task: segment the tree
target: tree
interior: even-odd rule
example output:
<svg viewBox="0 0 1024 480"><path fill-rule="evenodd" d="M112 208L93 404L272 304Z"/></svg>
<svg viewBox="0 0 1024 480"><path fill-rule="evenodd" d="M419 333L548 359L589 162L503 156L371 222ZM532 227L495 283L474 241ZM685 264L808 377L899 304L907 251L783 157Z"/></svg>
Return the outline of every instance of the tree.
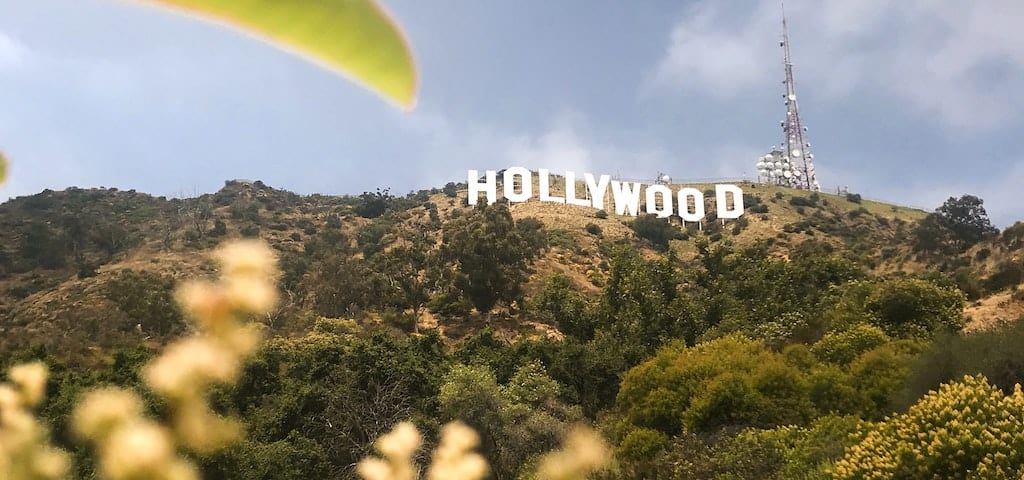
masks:
<svg viewBox="0 0 1024 480"><path fill-rule="evenodd" d="M376 287L380 279L379 275L373 271L365 260L350 257L344 254L339 254L327 258L317 264L304 282L308 287L314 311L321 315L334 318L343 317L350 317L373 305L379 298L380 289Z"/></svg>
<svg viewBox="0 0 1024 480"><path fill-rule="evenodd" d="M378 188L375 193L367 192L363 192L360 196L360 202L353 207L353 211L358 215L365 218L375 218L379 217L385 213L394 198L389 189L380 190Z"/></svg>
<svg viewBox="0 0 1024 480"><path fill-rule="evenodd" d="M941 252L947 250L962 252L989 236L997 234L998 230L992 225L983 206L983 200L973 195L964 195L959 198L949 197L945 203L921 221L915 233L915 249L919 251Z"/></svg>
<svg viewBox="0 0 1024 480"><path fill-rule="evenodd" d="M548 320L556 322L561 332L585 341L593 338L594 331L597 326L597 317L586 298L580 293L569 277L563 274L555 274L545 282L544 290L532 298L532 306L548 317Z"/></svg>
<svg viewBox="0 0 1024 480"><path fill-rule="evenodd" d="M530 464L538 455L555 447L570 425L582 418L578 407L570 407L557 398L561 385L548 376L543 366L537 362L531 362L518 367L505 385L499 385L493 372L489 367L456 365L444 378L439 399L444 420L461 420L473 427L481 434L483 453L488 457L497 478L519 478L524 466Z"/></svg>
<svg viewBox="0 0 1024 480"><path fill-rule="evenodd" d="M700 324L698 308L682 290L684 280L679 271L676 257L670 253L667 257L651 261L645 260L636 250L625 248L615 252L600 307L601 323L620 338L620 342L633 342L648 353L672 339L682 339L691 345L703 330Z"/></svg>
<svg viewBox="0 0 1024 480"><path fill-rule="evenodd" d="M457 196L457 191L458 186L453 182L448 182L443 188L442 190L445 195L450 198L453 198Z"/></svg>
<svg viewBox="0 0 1024 480"><path fill-rule="evenodd" d="M444 248L447 258L454 260L458 272L456 284L479 312L486 314L499 302L510 303L523 300L522 285L528 277L529 262L539 255L542 248L543 229L536 220L524 219L518 222L514 221L507 207L501 204L487 206L481 205L470 214L448 224L444 230Z"/></svg>
<svg viewBox="0 0 1024 480"><path fill-rule="evenodd" d="M439 271L439 257L437 252L425 237L411 245L394 248L375 257L375 263L382 276L388 290L380 293L388 305L402 309L410 309L413 313L414 332L418 333L418 321L421 313L435 292L440 290L439 282L442 277Z"/></svg>

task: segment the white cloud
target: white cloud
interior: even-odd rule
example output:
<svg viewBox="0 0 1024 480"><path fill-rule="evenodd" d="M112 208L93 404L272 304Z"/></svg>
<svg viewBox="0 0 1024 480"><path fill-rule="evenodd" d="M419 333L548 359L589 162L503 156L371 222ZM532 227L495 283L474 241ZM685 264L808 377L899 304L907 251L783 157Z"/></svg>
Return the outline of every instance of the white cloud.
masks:
<svg viewBox="0 0 1024 480"><path fill-rule="evenodd" d="M1017 107L1024 99L1019 79L1024 72L1024 30L1019 28L1019 19L1024 17L1024 3L1014 0L996 0L985 2L963 2L924 0L889 1L885 0L823 0L786 3L799 91L833 99L854 95L888 96L901 99L923 114L934 115L947 125L984 129L1020 114ZM777 0L759 0L752 10L737 1L703 0L690 9L674 28L665 54L655 70L648 86L725 97L764 93L766 88L780 88L781 66L779 10Z"/></svg>
<svg viewBox="0 0 1024 480"><path fill-rule="evenodd" d="M553 116L546 127L534 132L528 132L475 123L455 121L443 115L422 110L412 114L410 121L404 122L418 145L422 161L419 172L421 185L431 186L464 176L467 169L499 169L515 166L521 166L532 169L547 168L556 173L566 170L617 175L627 178L654 176L656 172L647 170L671 165L670 156L661 150L643 145L625 145L599 140L600 136L591 131L588 120L581 114L574 112L563 112ZM716 172L714 165L709 171Z"/></svg>
<svg viewBox="0 0 1024 480"><path fill-rule="evenodd" d="M0 31L0 69L10 69L18 66L23 62L28 52L27 48L15 39Z"/></svg>

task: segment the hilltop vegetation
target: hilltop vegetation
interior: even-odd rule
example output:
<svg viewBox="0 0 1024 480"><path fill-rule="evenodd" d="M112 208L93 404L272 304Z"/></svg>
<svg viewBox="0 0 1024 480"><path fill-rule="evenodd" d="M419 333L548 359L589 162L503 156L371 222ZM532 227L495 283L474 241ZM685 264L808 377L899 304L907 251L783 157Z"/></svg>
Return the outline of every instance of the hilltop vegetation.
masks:
<svg viewBox="0 0 1024 480"><path fill-rule="evenodd" d="M41 357L53 367L49 398L41 410L62 446L71 445L68 414L79 391L102 384L141 386L138 369L161 345L194 328L174 304L174 287L183 278L210 277L217 272L204 253L227 238L258 237L267 241L279 256L281 305L259 321L271 338L234 386L215 393L214 406L245 419L247 438L229 452L198 458L208 478L351 478L355 462L370 453L372 441L399 421L412 420L433 443L443 422L460 419L476 429L496 478L521 478L577 421L595 423L616 448L608 478L856 478L866 456L887 465L878 440L927 415L928 405L950 401L991 409L1019 405L1013 389L1024 373L1015 340L1024 336L1016 321L1024 230L1019 224L1000 232L990 226L979 198L955 197L932 213L868 202L855 195L841 196L743 184L746 215L723 223L712 212L702 225L644 217L621 217L586 207L538 203L469 207L462 184L397 196L385 189L346 197L296 195L255 182L230 181L220 192L189 199L163 199L135 192L72 189L16 199L0 206L0 356L5 364ZM1001 452L1013 450L1018 432L1003 422L1000 440L957 455L956 465L1019 471L1024 463ZM951 463L900 465L891 475L912 469L947 478L963 478ZM986 420L967 414L958 420L984 429ZM909 451L917 451L917 436L897 439ZM167 407L151 396L147 408L160 415ZM91 462L77 461L82 479L92 474ZM949 445L967 433L950 430ZM939 427L952 416L926 419Z"/></svg>

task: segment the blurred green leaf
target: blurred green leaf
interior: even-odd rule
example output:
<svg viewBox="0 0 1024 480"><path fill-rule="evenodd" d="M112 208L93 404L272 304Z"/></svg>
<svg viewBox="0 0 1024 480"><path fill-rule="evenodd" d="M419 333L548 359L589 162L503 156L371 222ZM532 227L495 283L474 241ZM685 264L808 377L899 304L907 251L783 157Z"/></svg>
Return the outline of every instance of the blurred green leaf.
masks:
<svg viewBox="0 0 1024 480"><path fill-rule="evenodd" d="M417 75L409 46L399 28L375 0L150 0L152 4L165 6L179 12L243 30L288 51L293 52L352 79L406 109L411 109L415 103L417 84Z"/></svg>

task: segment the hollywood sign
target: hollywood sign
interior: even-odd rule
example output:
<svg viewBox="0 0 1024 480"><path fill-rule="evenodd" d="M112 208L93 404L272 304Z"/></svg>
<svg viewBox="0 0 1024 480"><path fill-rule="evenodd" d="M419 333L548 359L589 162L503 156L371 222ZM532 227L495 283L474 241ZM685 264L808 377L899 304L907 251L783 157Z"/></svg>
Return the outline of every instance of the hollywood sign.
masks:
<svg viewBox="0 0 1024 480"><path fill-rule="evenodd" d="M577 196L577 175L571 171L566 171L564 177L565 182L564 196L554 196L551 192L551 177L548 169L539 169L537 173L538 179L538 199L542 202L558 203L603 209L606 196L609 190L616 214L637 216L640 212L641 198L643 193L645 212L664 219L677 214L684 222L701 222L706 214L704 193L692 187L685 187L673 192L667 185L655 184L645 186L638 182L619 182L606 175L596 177L590 173L583 173L585 188L582 199ZM511 167L503 171L503 196L508 202L519 203L534 199L533 184L534 172L522 167ZM715 185L717 219L736 219L744 213L742 189L730 184ZM489 206L498 200L497 171L487 170L482 178L477 170L468 170L468 204L477 205L479 194L485 194Z"/></svg>

